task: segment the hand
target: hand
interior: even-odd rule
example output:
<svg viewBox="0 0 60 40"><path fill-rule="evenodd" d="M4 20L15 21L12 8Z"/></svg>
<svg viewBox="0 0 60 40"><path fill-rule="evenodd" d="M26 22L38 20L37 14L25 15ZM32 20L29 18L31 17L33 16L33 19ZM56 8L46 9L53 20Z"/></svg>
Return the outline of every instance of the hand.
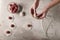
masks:
<svg viewBox="0 0 60 40"><path fill-rule="evenodd" d="M42 19L46 17L48 10L49 9L43 9L41 13L39 14L37 14L37 18L40 19Z"/></svg>
<svg viewBox="0 0 60 40"><path fill-rule="evenodd" d="M38 8L40 0L35 0L35 1L32 6L30 10L33 17L36 17L37 14L36 9Z"/></svg>
<svg viewBox="0 0 60 40"><path fill-rule="evenodd" d="M33 4L31 9L30 10L33 17L36 17L37 15L36 9L38 8L40 0L35 0L35 2Z"/></svg>

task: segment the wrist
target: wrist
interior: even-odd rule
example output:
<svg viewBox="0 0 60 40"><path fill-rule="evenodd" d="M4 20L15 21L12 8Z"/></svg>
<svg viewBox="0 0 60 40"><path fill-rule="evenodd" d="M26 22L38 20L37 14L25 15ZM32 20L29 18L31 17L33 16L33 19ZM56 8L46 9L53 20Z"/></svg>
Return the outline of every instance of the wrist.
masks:
<svg viewBox="0 0 60 40"><path fill-rule="evenodd" d="M46 6L46 10L49 10L51 8L47 7Z"/></svg>

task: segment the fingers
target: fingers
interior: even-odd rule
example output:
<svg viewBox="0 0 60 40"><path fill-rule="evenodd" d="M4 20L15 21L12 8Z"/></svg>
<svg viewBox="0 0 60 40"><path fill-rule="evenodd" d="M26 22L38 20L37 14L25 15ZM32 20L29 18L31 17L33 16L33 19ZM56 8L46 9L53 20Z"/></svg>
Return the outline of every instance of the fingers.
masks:
<svg viewBox="0 0 60 40"><path fill-rule="evenodd" d="M36 10L32 8L31 9L31 14L34 18L41 19L45 18L46 17L46 13L44 12L43 12L39 14L37 14Z"/></svg>
<svg viewBox="0 0 60 40"><path fill-rule="evenodd" d="M41 19L45 18L45 13L44 13L40 16L40 20Z"/></svg>
<svg viewBox="0 0 60 40"><path fill-rule="evenodd" d="M39 0L36 0L32 8L31 9L31 13L33 17L40 19L42 19L46 17L46 10L43 10L41 14L38 15L36 11L37 7L38 9L39 4Z"/></svg>
<svg viewBox="0 0 60 40"><path fill-rule="evenodd" d="M37 9L38 8L40 0L35 0L34 4L33 4L31 9L30 12L31 10L31 14L35 19L37 16L36 8Z"/></svg>
<svg viewBox="0 0 60 40"><path fill-rule="evenodd" d="M35 1L32 6L31 11L32 16L35 17L37 16L36 8L37 9L39 5L39 1L41 0L35 0Z"/></svg>
<svg viewBox="0 0 60 40"><path fill-rule="evenodd" d="M31 8L31 13L34 18L34 10L35 9Z"/></svg>
<svg viewBox="0 0 60 40"><path fill-rule="evenodd" d="M38 20L41 16L42 17L43 14L39 14L41 15L37 15Z"/></svg>
<svg viewBox="0 0 60 40"><path fill-rule="evenodd" d="M42 19L46 17L46 14L44 13L42 13L38 15L37 16L38 19Z"/></svg>
<svg viewBox="0 0 60 40"><path fill-rule="evenodd" d="M47 10L43 10L41 14L38 15L36 11L37 7L38 9L39 4L39 0L35 0L35 2L32 8L31 9L31 13L33 17L40 19L42 19L46 17Z"/></svg>
<svg viewBox="0 0 60 40"><path fill-rule="evenodd" d="M32 8L31 9L31 15L36 18L38 19L42 19L46 17L46 13L42 12L44 13L38 14L37 14L36 10Z"/></svg>

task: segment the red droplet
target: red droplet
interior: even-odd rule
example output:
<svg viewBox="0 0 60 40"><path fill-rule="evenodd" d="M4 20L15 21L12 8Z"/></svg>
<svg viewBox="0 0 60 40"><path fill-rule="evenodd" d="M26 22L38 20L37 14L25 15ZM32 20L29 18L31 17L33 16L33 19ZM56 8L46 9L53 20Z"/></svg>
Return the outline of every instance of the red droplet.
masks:
<svg viewBox="0 0 60 40"><path fill-rule="evenodd" d="M12 17L9 17L9 19L12 19Z"/></svg>
<svg viewBox="0 0 60 40"><path fill-rule="evenodd" d="M11 24L11 27L15 27L15 25L13 24Z"/></svg>
<svg viewBox="0 0 60 40"><path fill-rule="evenodd" d="M10 31L6 31L7 35L8 34L12 33Z"/></svg>
<svg viewBox="0 0 60 40"><path fill-rule="evenodd" d="M26 25L29 27L32 27L32 25L30 24Z"/></svg>

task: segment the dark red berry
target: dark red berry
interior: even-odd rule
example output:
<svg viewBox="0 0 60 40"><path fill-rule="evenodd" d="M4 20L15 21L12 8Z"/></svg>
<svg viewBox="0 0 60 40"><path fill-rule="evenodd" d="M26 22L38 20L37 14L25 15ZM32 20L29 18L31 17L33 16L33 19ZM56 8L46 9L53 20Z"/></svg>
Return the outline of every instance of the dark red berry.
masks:
<svg viewBox="0 0 60 40"><path fill-rule="evenodd" d="M11 24L11 27L15 27L15 25L13 24Z"/></svg>

